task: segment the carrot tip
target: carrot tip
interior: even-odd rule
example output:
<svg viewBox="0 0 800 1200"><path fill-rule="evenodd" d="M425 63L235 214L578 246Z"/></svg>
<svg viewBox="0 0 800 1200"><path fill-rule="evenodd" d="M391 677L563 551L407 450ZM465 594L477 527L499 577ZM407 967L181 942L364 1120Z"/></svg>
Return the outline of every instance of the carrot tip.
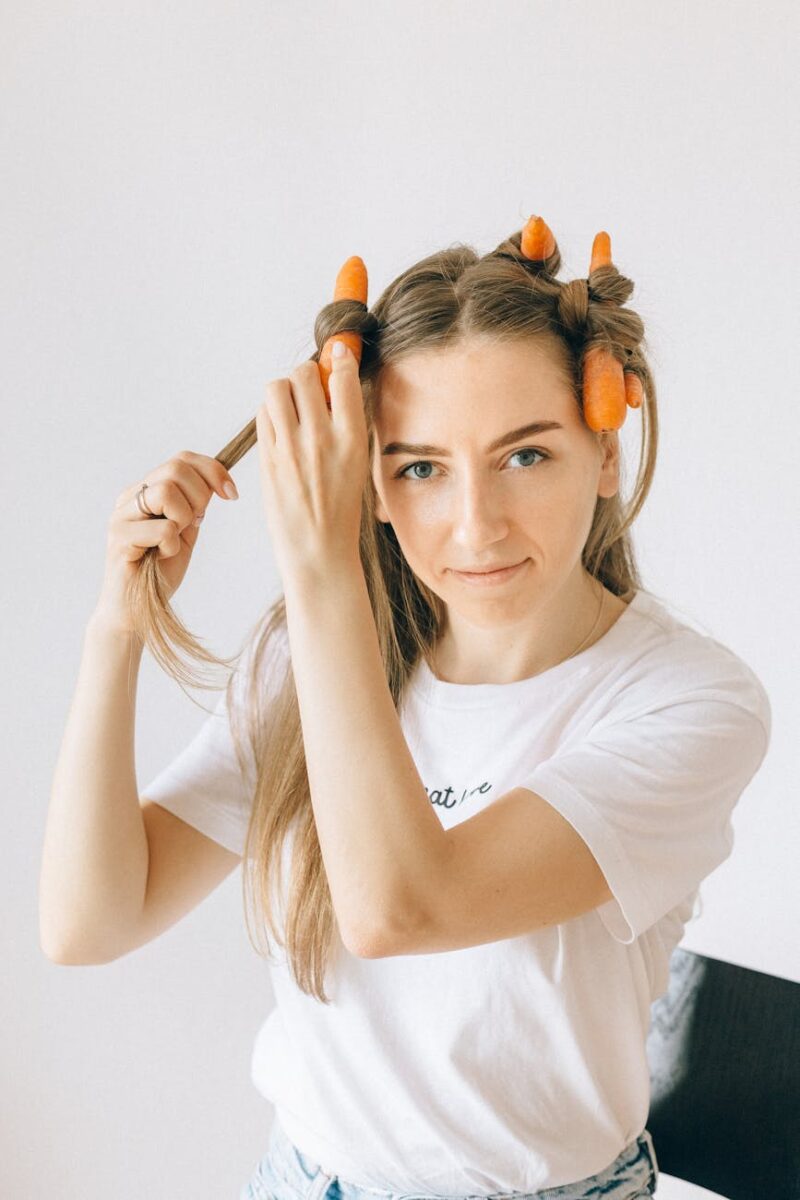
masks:
<svg viewBox="0 0 800 1200"><path fill-rule="evenodd" d="M334 290L334 302L345 299L354 300L366 304L368 292L368 278L367 269L363 259L356 254L348 258L337 273Z"/></svg>
<svg viewBox="0 0 800 1200"><path fill-rule="evenodd" d="M533 261L541 261L551 256L555 250L555 238L547 224L541 216L531 215L526 223L521 236L520 248L524 257Z"/></svg>
<svg viewBox="0 0 800 1200"><path fill-rule="evenodd" d="M611 240L609 234L605 231L600 231L595 236L593 241L589 273L593 271L598 267L604 265L612 265L611 250Z"/></svg>

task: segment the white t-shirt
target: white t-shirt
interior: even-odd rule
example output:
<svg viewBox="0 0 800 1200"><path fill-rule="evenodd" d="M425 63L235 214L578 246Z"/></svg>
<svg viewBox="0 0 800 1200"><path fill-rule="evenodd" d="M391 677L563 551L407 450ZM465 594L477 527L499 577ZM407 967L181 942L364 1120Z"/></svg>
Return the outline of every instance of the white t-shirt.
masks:
<svg viewBox="0 0 800 1200"><path fill-rule="evenodd" d="M401 726L434 809L446 829L466 819L514 787L526 786L552 804L581 834L604 872L614 898L580 917L521 936L449 952L362 959L340 947L326 979L328 1007L297 989L280 946L269 968L276 1003L255 1038L251 1078L296 1146L329 1172L364 1187L442 1195L532 1192L583 1179L607 1167L645 1127L651 1097L646 1049L651 1004L668 986L670 956L691 916L701 883L733 850L732 809L766 756L771 730L770 700L756 675L733 651L672 613L655 595L640 589L612 627L590 648L531 678L505 684L455 684L437 679L421 661L400 706ZM232 750L224 697L187 747L142 793L229 848L242 854L252 786L243 782Z"/></svg>

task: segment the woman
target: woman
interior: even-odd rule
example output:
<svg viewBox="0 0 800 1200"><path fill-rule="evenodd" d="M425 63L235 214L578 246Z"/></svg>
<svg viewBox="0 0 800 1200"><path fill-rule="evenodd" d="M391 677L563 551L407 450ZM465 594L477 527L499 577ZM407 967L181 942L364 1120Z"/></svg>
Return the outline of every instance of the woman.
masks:
<svg viewBox="0 0 800 1200"><path fill-rule="evenodd" d="M318 347L341 329L363 336L363 359L346 352L330 374L330 413L315 360L270 383L256 421L265 513L284 588L193 743L150 782L139 801L150 866L142 918L117 935L113 957L161 932L242 861L244 890L281 951L267 948L276 1003L255 1040L251 1077L277 1113L269 1146L241 1197L400 1196L542 1196L573 1200L607 1192L622 1200L654 1193L659 1171L648 1130L649 1074L645 1051L651 1004L667 987L670 955L693 911L700 883L732 852L731 810L764 759L770 736L770 702L757 676L730 649L687 624L641 584L629 531L653 480L657 440L656 389L644 355L642 320L623 305L633 287L607 259L583 280L557 281L560 259L552 234L542 257L528 257L519 232L483 258L461 245L431 256L398 276L371 311L331 306L316 321ZM618 429L597 431L586 423L584 377L587 348L602 344L644 385L642 460L630 502L620 499L622 464ZM148 507L185 531L178 555L192 552L191 516L228 477L218 461L187 453L149 475ZM108 583L93 618L109 639L130 629ZM121 506L131 527L140 526L132 487Z"/></svg>

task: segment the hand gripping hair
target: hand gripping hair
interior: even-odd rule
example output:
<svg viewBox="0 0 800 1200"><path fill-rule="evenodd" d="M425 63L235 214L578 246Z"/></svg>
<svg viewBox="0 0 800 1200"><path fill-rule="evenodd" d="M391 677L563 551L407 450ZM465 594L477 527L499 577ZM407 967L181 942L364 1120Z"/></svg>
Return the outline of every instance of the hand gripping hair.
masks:
<svg viewBox="0 0 800 1200"><path fill-rule="evenodd" d="M585 349L582 360L582 390L583 416L587 425L596 432L611 431L621 428L627 413L627 407L641 408L643 394L641 381L635 372L624 369L616 356L603 346L595 345ZM520 248L524 258L533 261L543 261L555 251L555 238L542 217L532 215L523 229ZM612 266L610 236L602 231L596 234L593 242L589 275L599 266Z"/></svg>

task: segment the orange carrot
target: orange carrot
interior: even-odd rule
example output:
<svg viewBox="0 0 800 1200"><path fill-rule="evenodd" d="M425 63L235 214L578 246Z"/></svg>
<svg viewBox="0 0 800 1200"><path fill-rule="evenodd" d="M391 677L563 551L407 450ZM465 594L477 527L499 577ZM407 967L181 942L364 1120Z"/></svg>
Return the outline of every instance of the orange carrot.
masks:
<svg viewBox="0 0 800 1200"><path fill-rule="evenodd" d="M527 258L533 260L544 260L552 255L556 245L554 236L542 217L533 215L528 220L522 232L520 248L523 255Z"/></svg>
<svg viewBox="0 0 800 1200"><path fill-rule="evenodd" d="M358 301L366 305L368 292L368 279L366 265L360 256L350 256L339 270L336 279L333 298L334 302L346 299ZM346 330L338 333L327 339L321 350L318 362L320 377L328 404L330 408L329 379L332 369L331 351L334 340L341 340L348 346L360 364L362 352L362 339L360 334Z"/></svg>
<svg viewBox="0 0 800 1200"><path fill-rule="evenodd" d="M598 432L615 430L621 427L625 419L627 407L640 408L643 401L643 389L641 381L635 372L625 370L611 352L602 347L595 346L586 352L583 359L583 415L588 426ZM599 231L593 240L589 274L599 267L612 265L610 236L606 231Z"/></svg>
<svg viewBox="0 0 800 1200"><path fill-rule="evenodd" d="M641 407L643 400L643 385L638 375L634 371L625 370L624 375L626 398L627 404L632 408L637 408Z"/></svg>
<svg viewBox="0 0 800 1200"><path fill-rule="evenodd" d="M596 234L593 242L590 266L589 271L590 275L597 267L604 265L612 265L610 236L607 232L601 231Z"/></svg>
<svg viewBox="0 0 800 1200"><path fill-rule="evenodd" d="M586 351L583 357L583 414L586 424L595 431L599 432L617 429L622 426L626 413L625 387L622 366L611 352L600 346L595 346Z"/></svg>

